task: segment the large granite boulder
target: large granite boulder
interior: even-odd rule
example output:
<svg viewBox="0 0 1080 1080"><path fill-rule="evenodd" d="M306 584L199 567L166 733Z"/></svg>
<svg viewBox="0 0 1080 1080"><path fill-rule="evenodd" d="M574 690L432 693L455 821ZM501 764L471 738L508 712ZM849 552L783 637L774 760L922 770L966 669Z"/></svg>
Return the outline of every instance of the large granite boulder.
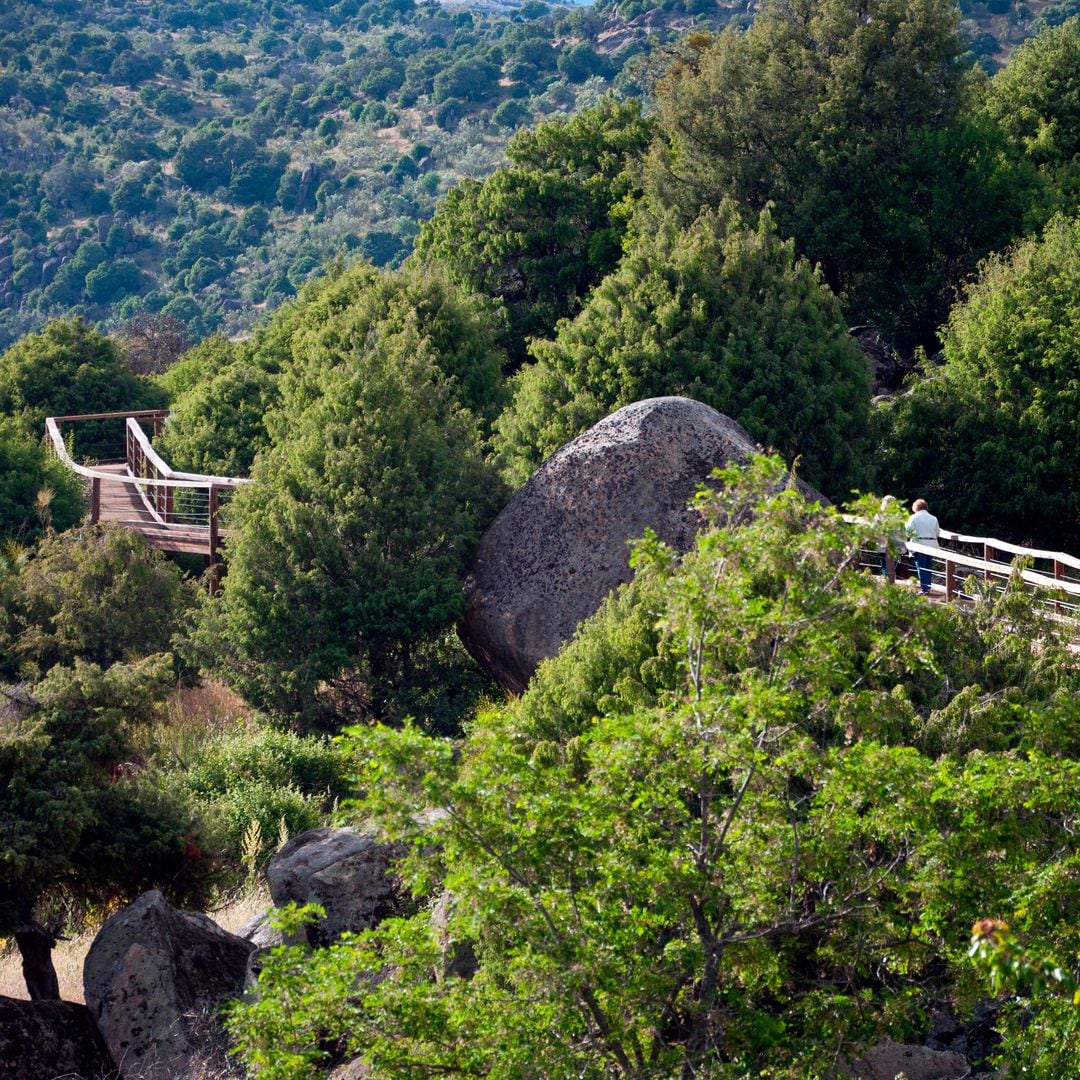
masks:
<svg viewBox="0 0 1080 1080"><path fill-rule="evenodd" d="M208 916L176 910L166 903L160 892L154 890L142 895L136 902L108 919L94 940L84 963L84 997L124 1080L185 1080L206 1075L229 1076L221 1039L213 1015L217 1003L242 992L248 955L255 946L221 929Z"/></svg>
<svg viewBox="0 0 1080 1080"><path fill-rule="evenodd" d="M715 467L745 460L759 448L743 428L707 405L678 396L642 400L617 411L549 457L497 518L482 539L466 582L466 612L458 632L467 649L505 689L520 694L541 661L552 656L613 589L630 579L628 542L651 528L666 542L682 552L690 547L698 526L697 515L687 508L692 495Z"/></svg>
<svg viewBox="0 0 1080 1080"><path fill-rule="evenodd" d="M21 1000L0 996L0 1076L20 1080L55 1080L58 1076L68 1080L104 1080L115 1075L115 1065L103 1040L95 1027L88 1009L84 1005L56 1000L42 1001Z"/></svg>
<svg viewBox="0 0 1080 1080"><path fill-rule="evenodd" d="M274 905L318 903L326 910L326 918L308 929L309 943L318 947L329 944L344 932L357 932L375 927L383 918L404 913L408 894L391 868L391 863L405 852L401 845L383 843L354 829L321 827L303 833L288 841L269 863L265 873Z"/></svg>

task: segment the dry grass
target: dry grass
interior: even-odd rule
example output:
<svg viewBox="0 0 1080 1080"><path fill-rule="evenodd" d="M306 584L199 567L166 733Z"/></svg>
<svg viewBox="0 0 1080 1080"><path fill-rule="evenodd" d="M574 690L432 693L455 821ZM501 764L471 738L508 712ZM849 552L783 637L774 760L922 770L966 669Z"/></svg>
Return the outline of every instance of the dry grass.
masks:
<svg viewBox="0 0 1080 1080"><path fill-rule="evenodd" d="M66 1001L83 1003L83 962L95 936L95 931L89 931L61 944L54 951L53 957L60 987L61 998ZM235 934L244 923L270 906L270 899L263 882L259 882L231 903L210 914L214 921L225 930ZM20 956L12 940L9 946L0 950L0 995L25 1000L28 996L22 974Z"/></svg>
<svg viewBox="0 0 1080 1080"><path fill-rule="evenodd" d="M83 961L93 939L91 932L60 943L53 953L53 959L59 982L61 998L66 1001L83 1003ZM22 973L20 955L12 942L0 953L0 995L24 1000L29 998Z"/></svg>

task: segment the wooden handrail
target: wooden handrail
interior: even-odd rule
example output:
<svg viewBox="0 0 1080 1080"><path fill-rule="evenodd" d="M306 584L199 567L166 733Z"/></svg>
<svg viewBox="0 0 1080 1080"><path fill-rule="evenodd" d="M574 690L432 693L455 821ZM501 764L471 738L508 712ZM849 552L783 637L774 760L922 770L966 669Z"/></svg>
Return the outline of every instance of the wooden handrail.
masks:
<svg viewBox="0 0 1080 1080"><path fill-rule="evenodd" d="M952 542L975 544L996 551L1009 553L1013 555L1051 561L1070 567L1080 573L1080 558L1065 553L1025 547L993 538L967 535L945 530L940 530L940 539Z"/></svg>
<svg viewBox="0 0 1080 1080"><path fill-rule="evenodd" d="M129 416L126 425L126 430L139 446L147 461L151 463L161 479L169 481L195 481L204 486L209 484L227 488L237 487L249 482L247 479L212 475L189 473L173 469L156 452L136 418Z"/></svg>
<svg viewBox="0 0 1080 1080"><path fill-rule="evenodd" d="M62 416L52 417L59 424L69 422L114 419L124 419L130 417L149 419L165 419L168 415L168 410L162 409L152 409L148 410L141 410Z"/></svg>
<svg viewBox="0 0 1080 1080"><path fill-rule="evenodd" d="M963 567L973 571L980 571L985 575L995 573L1005 578L1015 572L1010 563L983 559L966 555L938 546L923 544L910 540L904 543L909 552L929 555L946 563L947 567ZM1052 576L1028 569L1020 571L1022 579L1026 582L1040 588L1060 591L1072 596L1080 597L1080 583L1068 581L1056 575ZM1029 553L1027 549L1020 548L1018 553L1023 554ZM1039 554L1043 558L1055 558L1051 555ZM977 542L977 539L966 539L965 542ZM997 546L993 541L990 546Z"/></svg>
<svg viewBox="0 0 1080 1080"><path fill-rule="evenodd" d="M221 487L231 488L238 487L250 482L248 478L223 477L186 473L172 470L166 465L171 475L167 478L145 478L118 475L75 462L68 452L59 427L60 422L78 420L84 417L48 417L45 422L47 435L53 450L64 465L76 474L92 480L96 478L127 484L145 484L168 485L181 488L205 488L212 484ZM138 414L120 413L106 418L118 419L130 417ZM86 417L93 419L102 418L98 413Z"/></svg>

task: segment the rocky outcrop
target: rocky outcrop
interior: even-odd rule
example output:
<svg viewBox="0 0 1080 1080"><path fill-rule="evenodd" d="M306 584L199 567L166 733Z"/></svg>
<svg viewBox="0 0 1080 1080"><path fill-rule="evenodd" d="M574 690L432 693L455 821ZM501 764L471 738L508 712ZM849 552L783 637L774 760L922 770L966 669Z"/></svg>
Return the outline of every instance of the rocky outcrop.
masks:
<svg viewBox="0 0 1080 1080"><path fill-rule="evenodd" d="M473 942L456 940L450 930L450 926L455 904L454 895L445 889L433 906L431 915L432 923L442 954L442 974L444 978L454 977L468 979L472 978L478 970L478 962Z"/></svg>
<svg viewBox="0 0 1080 1080"><path fill-rule="evenodd" d="M910 368L905 366L898 353L880 330L873 326L865 325L850 328L849 332L858 344L866 359L871 379L871 393L875 398L891 394L899 389Z"/></svg>
<svg viewBox="0 0 1080 1080"><path fill-rule="evenodd" d="M238 936L252 944L253 949L248 958L244 982L245 991L250 991L254 986L262 970L264 959L276 946L290 943L286 935L273 925L270 918L273 908L269 908L248 920L237 932Z"/></svg>
<svg viewBox="0 0 1080 1080"><path fill-rule="evenodd" d="M404 913L406 893L390 864L404 852L400 845L383 843L354 829L322 827L303 833L287 842L267 866L266 876L274 905L318 903L326 910L326 918L308 929L309 944L320 946L328 944L346 931L357 932L374 927L385 917Z"/></svg>
<svg viewBox="0 0 1080 1080"><path fill-rule="evenodd" d="M156 890L143 894L134 904L108 919L92 944L84 965L84 998L124 1080L182 1080L203 1075L228 1076L223 1048L217 1044L211 1014L219 1001L242 992L247 959L254 945L221 929L208 916L174 910Z"/></svg>
<svg viewBox="0 0 1080 1080"><path fill-rule="evenodd" d="M0 1077L22 1080L104 1080L115 1075L115 1065L104 1042L96 1029L86 1006L62 1001L26 1001L0 996Z"/></svg>
<svg viewBox="0 0 1080 1080"><path fill-rule="evenodd" d="M675 549L687 551L698 527L697 515L687 508L695 489L717 466L744 461L759 448L736 422L701 403L684 398L666 397L641 401L619 410L550 456L498 517L482 539L466 584L466 613L458 631L467 649L506 690L521 693L541 660L551 657L614 588L630 579L628 542L650 528Z"/></svg>
<svg viewBox="0 0 1080 1080"><path fill-rule="evenodd" d="M901 1075L907 1080L963 1080L971 1075L971 1066L967 1059L958 1053L937 1051L921 1045L904 1045L886 1039L869 1051L852 1067L850 1075L861 1080L892 1080Z"/></svg>

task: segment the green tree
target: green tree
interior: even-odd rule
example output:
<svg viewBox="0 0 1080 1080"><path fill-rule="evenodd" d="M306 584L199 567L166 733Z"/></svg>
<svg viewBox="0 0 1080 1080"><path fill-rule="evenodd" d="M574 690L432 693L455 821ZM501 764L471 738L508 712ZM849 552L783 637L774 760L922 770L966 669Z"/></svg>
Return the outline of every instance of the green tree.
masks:
<svg viewBox="0 0 1080 1080"><path fill-rule="evenodd" d="M281 369L282 409L266 418L272 438L283 437L297 416L321 395L327 369L352 362L369 334L384 331L394 336L411 329L424 340L450 393L482 422L484 433L504 404L505 392L501 375L502 355L495 346L499 322L490 304L461 290L438 266L412 266L397 272L380 272L362 263L347 269L335 265L326 276L305 287L296 301L283 307L251 340L252 360L271 371Z"/></svg>
<svg viewBox="0 0 1080 1080"><path fill-rule="evenodd" d="M163 434L157 441L158 452L176 469L213 475L246 476L258 452L269 444L265 421L266 413L277 404L279 397L276 377L262 368L240 361L220 370L207 380L191 387L173 401Z"/></svg>
<svg viewBox="0 0 1080 1080"><path fill-rule="evenodd" d="M179 569L139 534L112 524L87 525L44 538L18 577L11 594L8 615L13 632L12 659L26 676L39 677L56 665L70 665L80 660L107 668L112 664L169 651L171 641L192 602L192 586L184 580Z"/></svg>
<svg viewBox="0 0 1080 1080"><path fill-rule="evenodd" d="M1016 48L1006 65L992 80L986 102L987 112L1006 133L1016 151L1044 177L1049 188L1048 201L1069 213L1074 206L1080 178L1076 174L1075 161L1080 149L1080 19L1074 17L1056 27L1049 28Z"/></svg>
<svg viewBox="0 0 1080 1080"><path fill-rule="evenodd" d="M108 303L119 298L139 291L145 280L143 271L133 259L121 258L104 263L87 274L85 281L85 290L87 298L93 303Z"/></svg>
<svg viewBox="0 0 1080 1080"><path fill-rule="evenodd" d="M204 661L215 665L244 696L259 707L312 724L342 715L396 718L424 676L421 670L435 640L461 616L463 601L461 577L474 544L499 492L481 456L479 427L441 373L439 357L411 320L400 328L377 324L359 337L339 336L349 323L342 319L333 334L348 351L322 356L319 394L294 411L277 413L274 445L255 460L252 483L239 491L233 503L223 597L208 607L197 639Z"/></svg>
<svg viewBox="0 0 1080 1080"><path fill-rule="evenodd" d="M414 845L403 870L421 895L439 882L453 898L448 923L435 929L428 911L306 958L285 949L263 968L257 997L233 1010L233 1029L247 1063L268 1080L309 1075L331 1050L360 1057L378 1079L450 1071L482 1076L799 1077L825 1075L885 1033L911 1038L921 1010L965 979L971 913L1012 895L1047 896L1076 865L1077 760L1025 747L1026 727L1040 711L1070 716L1078 662L1050 633L1051 663L1027 646L1001 708L1002 687L961 682L950 635L968 618L858 570L858 550L873 537L785 488L781 462L724 472L722 487L698 497L706 528L682 560L650 538L637 548L637 581L540 671L521 701L480 714L459 746L407 732L355 729L351 734L362 769L359 814ZM972 709L1012 713L1006 747L935 754L922 742L925 726ZM1023 591L1016 588L998 602L984 596L966 637L974 664L1010 640ZM444 974L453 943L473 943L479 969L471 979ZM1070 922L1076 903L1058 892L1063 905L1053 912L1030 911L1040 930Z"/></svg>
<svg viewBox="0 0 1080 1080"><path fill-rule="evenodd" d="M80 480L47 451L41 442L28 435L16 419L0 415L0 541L16 539L26 541L34 539L48 526L60 530L67 529L78 521L83 512L83 498Z"/></svg>
<svg viewBox="0 0 1080 1080"><path fill-rule="evenodd" d="M136 377L124 363L112 342L78 318L54 320L37 332L26 335L0 356L0 412L18 417L25 430L35 436L43 434L45 417L51 415L71 415L152 407L160 402L160 396L150 384Z"/></svg>
<svg viewBox="0 0 1080 1080"><path fill-rule="evenodd" d="M422 257L438 260L469 288L500 300L506 307L510 321L504 344L515 365L524 360L526 339L550 333L558 319L573 314L589 291L618 261L631 203L637 192L631 169L647 147L652 129L635 103L620 103L612 98L568 121L548 121L535 131L518 133L507 148L513 167L500 170L483 182L466 181L451 190L422 230L415 246Z"/></svg>
<svg viewBox="0 0 1080 1080"><path fill-rule="evenodd" d="M678 208L685 223L730 196L756 211L771 202L780 228L813 263L821 263L830 287L844 297L853 320L883 325L904 346L931 342L956 289L982 256L1017 236L1024 203L994 126L980 124L967 110L975 77L958 61L965 48L958 31L958 11L949 0L874 0L868 5L841 0L801 0L764 4L745 34L730 28L714 39L696 34L656 88L663 139L656 142L647 187L660 205Z"/></svg>
<svg viewBox="0 0 1080 1080"><path fill-rule="evenodd" d="M705 214L684 231L669 222L633 244L617 271L596 288L578 318L561 324L555 339L532 345L538 363L515 376L513 403L500 418L498 447L509 480L520 486L540 462L562 444L619 407L644 398L675 393L700 400L735 418L757 439L800 461L800 474L829 492L842 495L863 482L869 402L868 369L864 358L848 334L837 302L808 263L795 257L792 243L780 239L767 212L761 215L756 229L747 229L731 205Z"/></svg>
<svg viewBox="0 0 1080 1080"><path fill-rule="evenodd" d="M1061 551L1080 543L1080 463L1074 431L1080 392L1080 303L1080 222L1058 217L1049 224L1041 238L1026 239L1007 255L990 259L964 302L955 306L944 329L944 362L884 409L878 418L882 446L880 479L889 489L922 493L951 524L1018 541L1026 540Z"/></svg>
<svg viewBox="0 0 1080 1080"><path fill-rule="evenodd" d="M50 953L60 928L89 911L101 912L106 905L127 902L149 887L161 887L173 901L204 906L221 871L189 802L148 777L119 767L133 759L133 732L147 721L174 679L169 657L159 655L105 669L77 659L72 667L56 667L32 688L4 689L3 722L0 726L0 834L4 855L0 863L0 936L14 937L22 952L28 992L35 999L60 997Z"/></svg>
<svg viewBox="0 0 1080 1080"><path fill-rule="evenodd" d="M482 59L463 59L449 66L435 76L433 88L432 99L436 104L453 98L469 102L480 102L490 97L497 92L500 72L496 66Z"/></svg>

